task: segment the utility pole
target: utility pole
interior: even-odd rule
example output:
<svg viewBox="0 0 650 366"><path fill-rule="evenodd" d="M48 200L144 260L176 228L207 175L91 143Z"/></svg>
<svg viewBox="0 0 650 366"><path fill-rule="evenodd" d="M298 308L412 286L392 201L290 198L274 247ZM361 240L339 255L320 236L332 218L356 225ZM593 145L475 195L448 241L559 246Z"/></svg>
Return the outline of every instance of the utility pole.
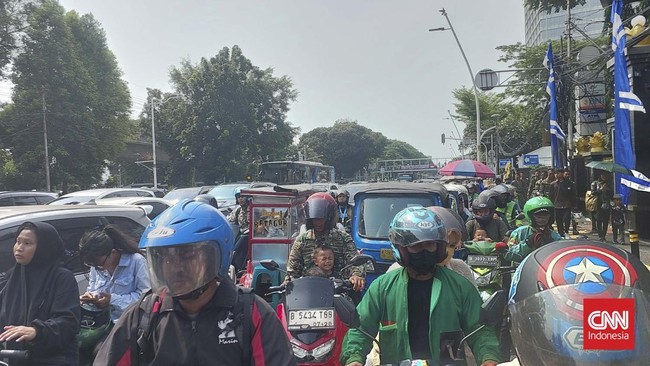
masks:
<svg viewBox="0 0 650 366"><path fill-rule="evenodd" d="M43 90L42 95L42 101L43 123L44 145L44 158L46 177L46 191L50 192L51 188L50 173L49 165L50 165L49 161L48 144L47 131L46 108L45 93Z"/></svg>
<svg viewBox="0 0 650 366"><path fill-rule="evenodd" d="M567 138L565 144L568 150L568 157L570 160L573 156L573 126L571 112L571 105L569 107L566 114L567 118ZM566 64L568 69L570 69L571 57L571 11L570 6L571 0L567 0L567 51ZM567 93L570 93L572 96L573 90L567 90ZM568 163L563 166L568 166Z"/></svg>
<svg viewBox="0 0 650 366"><path fill-rule="evenodd" d="M156 145L155 122L154 118L155 110L155 98L151 97L151 119L152 141L152 158L153 184L153 188L156 189L158 188L157 173L157 168Z"/></svg>

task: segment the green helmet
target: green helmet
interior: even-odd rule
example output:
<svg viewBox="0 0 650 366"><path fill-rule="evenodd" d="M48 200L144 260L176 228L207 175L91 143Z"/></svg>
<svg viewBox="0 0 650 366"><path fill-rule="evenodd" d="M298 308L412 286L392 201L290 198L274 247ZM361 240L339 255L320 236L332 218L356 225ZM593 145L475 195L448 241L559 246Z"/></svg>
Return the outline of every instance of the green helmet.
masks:
<svg viewBox="0 0 650 366"><path fill-rule="evenodd" d="M524 214L531 224L534 223L533 214L538 211L544 209L548 210L553 218L554 212L554 206L552 202L549 198L543 197L537 196L539 197L534 197L528 200L525 204L523 208L523 212Z"/></svg>

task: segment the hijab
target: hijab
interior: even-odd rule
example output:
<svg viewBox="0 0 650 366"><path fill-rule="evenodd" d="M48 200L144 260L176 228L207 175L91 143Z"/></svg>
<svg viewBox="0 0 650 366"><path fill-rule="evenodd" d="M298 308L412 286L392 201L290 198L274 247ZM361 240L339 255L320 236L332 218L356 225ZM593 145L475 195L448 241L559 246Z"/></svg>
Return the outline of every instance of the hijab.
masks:
<svg viewBox="0 0 650 366"><path fill-rule="evenodd" d="M11 325L28 325L35 317L35 313L45 302L55 279L54 273L60 265L64 252L64 244L57 231L52 225L42 222L25 222L17 230L16 237L24 230L33 230L36 236L36 250L30 263L26 265L16 263L10 274L2 293L2 301L0 311L0 326Z"/></svg>

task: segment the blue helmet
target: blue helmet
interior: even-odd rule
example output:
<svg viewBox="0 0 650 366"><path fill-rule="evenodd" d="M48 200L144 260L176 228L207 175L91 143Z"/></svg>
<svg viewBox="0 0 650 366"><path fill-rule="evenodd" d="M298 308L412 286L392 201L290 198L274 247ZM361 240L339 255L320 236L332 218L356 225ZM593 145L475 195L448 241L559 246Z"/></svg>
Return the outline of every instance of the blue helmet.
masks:
<svg viewBox="0 0 650 366"><path fill-rule="evenodd" d="M241 196L242 187L236 187L234 190L234 194L235 198L239 198L240 194Z"/></svg>
<svg viewBox="0 0 650 366"><path fill-rule="evenodd" d="M184 200L173 206L161 214L147 227L140 240L139 247L147 250L147 258L153 291L159 293L165 290L173 297L185 296L205 287L215 279L220 280L227 276L233 248L233 233L228 222L221 212L209 204L188 200Z"/></svg>

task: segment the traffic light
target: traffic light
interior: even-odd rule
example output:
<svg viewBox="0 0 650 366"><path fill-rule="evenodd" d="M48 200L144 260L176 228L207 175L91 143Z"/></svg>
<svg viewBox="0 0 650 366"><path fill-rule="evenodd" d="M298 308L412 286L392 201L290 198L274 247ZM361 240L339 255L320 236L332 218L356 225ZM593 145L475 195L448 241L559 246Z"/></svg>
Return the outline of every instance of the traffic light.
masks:
<svg viewBox="0 0 650 366"><path fill-rule="evenodd" d="M443 133L442 132L441 139L442 144L445 144L445 134Z"/></svg>

